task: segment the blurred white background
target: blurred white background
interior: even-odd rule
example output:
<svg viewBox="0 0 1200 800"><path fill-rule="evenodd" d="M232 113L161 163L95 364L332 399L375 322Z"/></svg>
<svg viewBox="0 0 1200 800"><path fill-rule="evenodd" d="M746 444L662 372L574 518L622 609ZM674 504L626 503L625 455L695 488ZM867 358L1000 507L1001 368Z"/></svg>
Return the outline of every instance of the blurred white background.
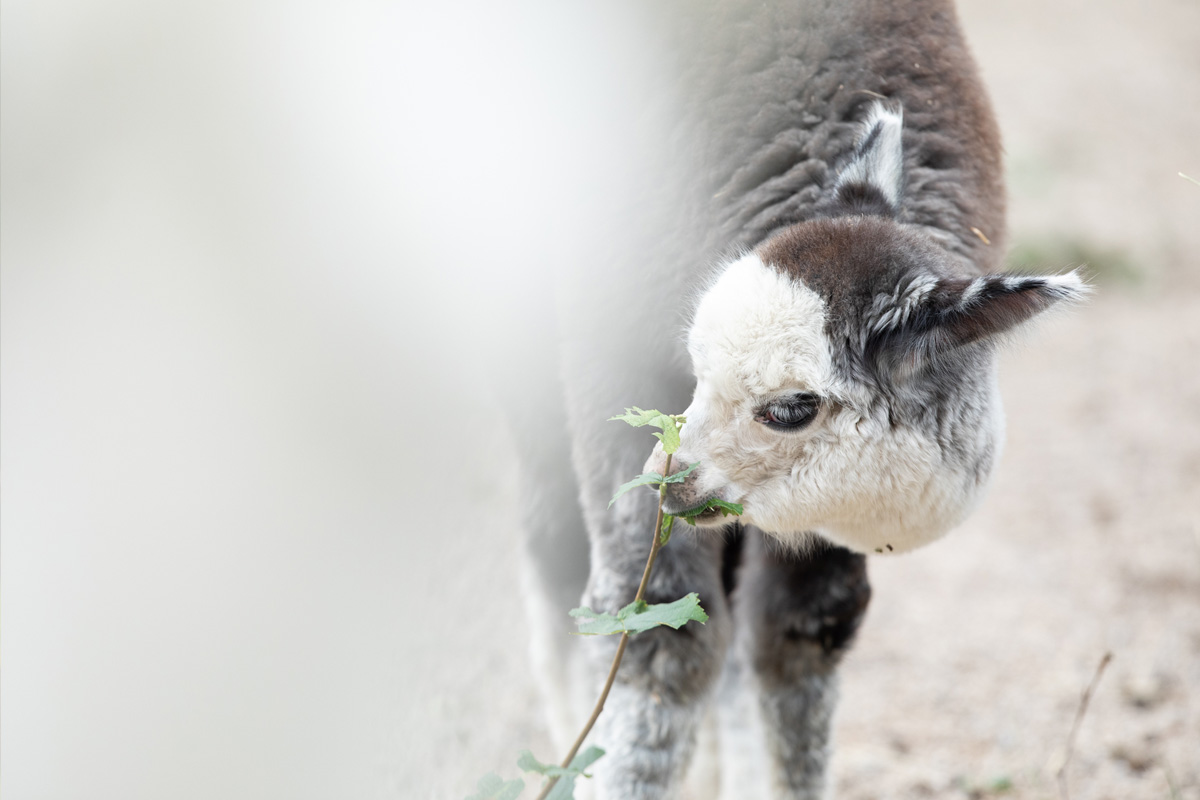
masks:
<svg viewBox="0 0 1200 800"><path fill-rule="evenodd" d="M479 386L480 341L498 335L480 316L507 292L543 296L519 255L525 238L570 236L556 201L592 138L582 85L598 107L610 76L568 66L597 60L547 36L545 26L574 24L546 4L281 3L23 2L3 3L3 409L3 795L9 798L410 797L412 769L462 765L453 727L465 716L491 720L507 700L470 687L497 657L477 641L512 641L510 671L523 673L524 635L516 584L510 458L487 387ZM496 540L497 561L474 562L480 536ZM468 597L489 610L486 623L471 619ZM448 613L442 597L465 598Z"/></svg>

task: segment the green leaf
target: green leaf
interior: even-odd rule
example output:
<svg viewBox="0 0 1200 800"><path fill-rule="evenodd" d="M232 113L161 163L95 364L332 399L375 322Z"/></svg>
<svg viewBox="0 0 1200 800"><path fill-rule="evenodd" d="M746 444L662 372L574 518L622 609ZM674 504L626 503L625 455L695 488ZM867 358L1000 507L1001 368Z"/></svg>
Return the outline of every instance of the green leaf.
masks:
<svg viewBox="0 0 1200 800"><path fill-rule="evenodd" d="M708 621L708 616L701 607L697 593L690 593L684 597L670 603L660 604L632 603L621 609L616 615L598 613L586 607L574 609L568 613L580 620L578 633L582 635L608 635L620 633L636 634L664 624L676 629L693 620L702 623Z"/></svg>
<svg viewBox="0 0 1200 800"><path fill-rule="evenodd" d="M548 795L545 800L575 800L573 792L574 792L575 776L560 778Z"/></svg>
<svg viewBox="0 0 1200 800"><path fill-rule="evenodd" d="M683 470L672 474L661 479L663 483L681 483L698 467L700 462L696 461Z"/></svg>
<svg viewBox="0 0 1200 800"><path fill-rule="evenodd" d="M687 421L683 415L674 415L664 414L656 410L646 410L636 407L627 408L625 414L611 417L609 421L623 421L634 427L653 426L661 429L662 433L653 434L662 442L664 453L672 454L677 451L681 444L679 429Z"/></svg>
<svg viewBox="0 0 1200 800"><path fill-rule="evenodd" d="M696 517L705 512L712 509L717 509L721 511L723 516L735 515L741 515L745 509L741 504L732 503L715 498L711 498L701 506L688 510L677 515L683 518L689 525L694 525Z"/></svg>
<svg viewBox="0 0 1200 800"><path fill-rule="evenodd" d="M679 428L672 420L672 424L663 426L662 433L656 433L652 434L663 444L663 449L665 454L673 454L679 449L681 442ZM665 417L662 419L669 419Z"/></svg>
<svg viewBox="0 0 1200 800"><path fill-rule="evenodd" d="M660 545L664 546L669 542L676 517L672 515L664 515L663 523L660 532Z"/></svg>
<svg viewBox="0 0 1200 800"><path fill-rule="evenodd" d="M557 765L545 764L539 761L527 750L521 751L518 761L518 767L527 772L534 772L550 778L560 778L545 800L572 800L575 781L578 776L591 777L584 770L605 754L604 749L593 746L574 756L569 767L565 769Z"/></svg>
<svg viewBox="0 0 1200 800"><path fill-rule="evenodd" d="M661 417L668 416L656 410L644 410L636 406L631 408L627 408L624 414L609 418L609 421L623 421L634 427L642 427L647 425L656 423Z"/></svg>
<svg viewBox="0 0 1200 800"><path fill-rule="evenodd" d="M530 750L522 750L519 755L517 766L524 771L537 773L549 777L578 776L583 775L588 777L584 770L606 753L603 749L593 746L573 757L570 767L564 768L555 764L545 764L536 759Z"/></svg>
<svg viewBox="0 0 1200 800"><path fill-rule="evenodd" d="M477 782L476 794L468 796L465 800L515 800L524 788L524 781L519 778L505 783L496 773L488 773Z"/></svg>
<svg viewBox="0 0 1200 800"><path fill-rule="evenodd" d="M531 751L526 748L520 751L517 763L518 768L527 772L535 772L544 775L548 775L561 774L562 768L555 765L545 764L537 760L533 755Z"/></svg>
<svg viewBox="0 0 1200 800"><path fill-rule="evenodd" d="M608 504L610 508L616 500L629 491L640 486L655 485L664 482L663 476L657 473L652 472L641 474L630 481L620 486Z"/></svg>

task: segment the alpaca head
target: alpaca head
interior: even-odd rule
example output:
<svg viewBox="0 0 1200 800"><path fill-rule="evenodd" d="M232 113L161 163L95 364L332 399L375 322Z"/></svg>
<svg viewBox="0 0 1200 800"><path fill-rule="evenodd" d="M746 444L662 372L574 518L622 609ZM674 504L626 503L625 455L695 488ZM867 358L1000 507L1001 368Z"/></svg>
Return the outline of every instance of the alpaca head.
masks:
<svg viewBox="0 0 1200 800"><path fill-rule="evenodd" d="M969 275L921 230L897 222L893 211L900 196L899 116L876 111L854 160L838 180L837 193L854 201L860 211L799 223L726 266L699 302L687 339L697 383L672 473L700 461L684 483L668 485L667 512L682 512L715 497L744 505L743 520L787 542L800 543L810 531L859 552L909 550L941 536L964 518L979 498L1000 452L1004 420L995 380L995 339L1059 301L1081 296L1086 288L1077 276ZM700 525L723 525L718 513L699 516ZM661 469L661 452L650 458Z"/></svg>

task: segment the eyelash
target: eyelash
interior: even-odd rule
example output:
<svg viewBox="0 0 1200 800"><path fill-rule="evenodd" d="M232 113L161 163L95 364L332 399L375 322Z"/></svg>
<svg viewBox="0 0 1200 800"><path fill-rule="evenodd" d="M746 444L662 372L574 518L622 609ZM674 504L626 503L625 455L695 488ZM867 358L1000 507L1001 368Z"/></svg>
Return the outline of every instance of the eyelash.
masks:
<svg viewBox="0 0 1200 800"><path fill-rule="evenodd" d="M781 430L798 430L807 427L818 416L821 406L820 399L815 395L808 393L802 393L778 400L762 407L755 417L756 421L769 427Z"/></svg>

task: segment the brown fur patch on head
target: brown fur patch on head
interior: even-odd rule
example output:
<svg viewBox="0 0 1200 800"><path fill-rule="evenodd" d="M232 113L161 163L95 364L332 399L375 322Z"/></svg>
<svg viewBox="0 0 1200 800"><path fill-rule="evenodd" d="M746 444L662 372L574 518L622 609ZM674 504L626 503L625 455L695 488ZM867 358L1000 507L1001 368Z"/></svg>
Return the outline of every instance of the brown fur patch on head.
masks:
<svg viewBox="0 0 1200 800"><path fill-rule="evenodd" d="M790 227L763 244L757 251L764 263L800 282L821 296L827 306L829 331L835 341L844 339L861 321L877 294L891 294L906 276L925 275L941 278L950 272L942 255L923 236L883 217L867 216L815 220Z"/></svg>

